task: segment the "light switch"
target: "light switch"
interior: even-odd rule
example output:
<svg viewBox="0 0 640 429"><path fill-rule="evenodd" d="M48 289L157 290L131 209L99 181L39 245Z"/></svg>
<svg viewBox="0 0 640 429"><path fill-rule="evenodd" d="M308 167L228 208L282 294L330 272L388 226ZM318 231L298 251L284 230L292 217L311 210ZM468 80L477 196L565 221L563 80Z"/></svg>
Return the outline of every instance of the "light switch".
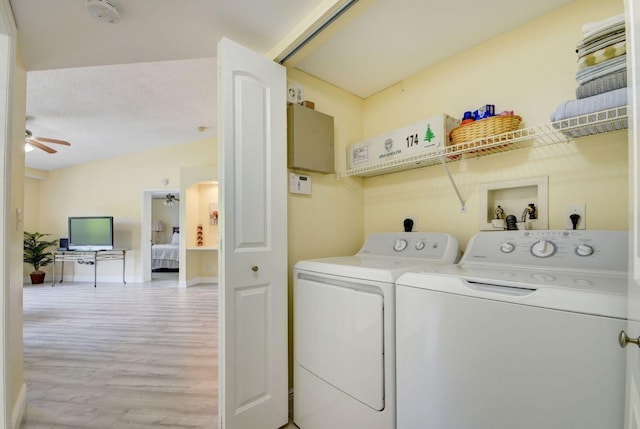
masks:
<svg viewBox="0 0 640 429"><path fill-rule="evenodd" d="M290 193L299 194L311 195L311 177L304 175L299 175L294 173L290 173Z"/></svg>
<svg viewBox="0 0 640 429"><path fill-rule="evenodd" d="M20 231L20 227L23 221L23 214L22 209L18 208L16 208L16 231Z"/></svg>

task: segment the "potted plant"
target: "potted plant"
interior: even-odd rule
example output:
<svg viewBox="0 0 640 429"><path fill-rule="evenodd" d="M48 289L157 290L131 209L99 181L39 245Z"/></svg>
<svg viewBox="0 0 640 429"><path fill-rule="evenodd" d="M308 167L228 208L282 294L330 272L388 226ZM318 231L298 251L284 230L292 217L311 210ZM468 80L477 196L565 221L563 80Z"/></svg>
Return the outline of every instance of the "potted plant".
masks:
<svg viewBox="0 0 640 429"><path fill-rule="evenodd" d="M30 275L32 284L40 284L44 282L45 272L40 270L40 268L49 265L53 260L52 256L53 254L49 249L49 248L57 245L57 240L47 240L44 238L52 234L42 234L38 232L31 233L26 231L24 233L24 248L23 261L33 266L34 270Z"/></svg>

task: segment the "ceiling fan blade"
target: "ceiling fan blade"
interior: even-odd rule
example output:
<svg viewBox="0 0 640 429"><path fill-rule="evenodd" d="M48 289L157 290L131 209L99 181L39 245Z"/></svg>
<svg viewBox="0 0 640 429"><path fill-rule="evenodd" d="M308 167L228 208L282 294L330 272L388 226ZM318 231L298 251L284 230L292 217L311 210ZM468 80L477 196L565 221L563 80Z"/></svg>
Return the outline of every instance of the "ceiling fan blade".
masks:
<svg viewBox="0 0 640 429"><path fill-rule="evenodd" d="M57 151L49 147L34 139L28 139L27 142L33 146L38 148L48 153L57 153Z"/></svg>
<svg viewBox="0 0 640 429"><path fill-rule="evenodd" d="M68 146L72 146L71 145L70 143L66 141L48 138L42 137L37 137L37 141L38 140L49 143L59 144Z"/></svg>

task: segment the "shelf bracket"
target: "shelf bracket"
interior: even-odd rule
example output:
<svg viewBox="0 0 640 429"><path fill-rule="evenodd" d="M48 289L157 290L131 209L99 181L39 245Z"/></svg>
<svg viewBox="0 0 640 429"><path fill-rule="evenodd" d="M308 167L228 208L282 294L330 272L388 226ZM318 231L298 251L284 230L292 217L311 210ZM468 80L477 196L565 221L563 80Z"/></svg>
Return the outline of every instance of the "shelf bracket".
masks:
<svg viewBox="0 0 640 429"><path fill-rule="evenodd" d="M466 213L466 205L462 198L458 188L449 170L444 156L440 158L443 166L452 185L459 201L461 206L461 211L462 213Z"/></svg>

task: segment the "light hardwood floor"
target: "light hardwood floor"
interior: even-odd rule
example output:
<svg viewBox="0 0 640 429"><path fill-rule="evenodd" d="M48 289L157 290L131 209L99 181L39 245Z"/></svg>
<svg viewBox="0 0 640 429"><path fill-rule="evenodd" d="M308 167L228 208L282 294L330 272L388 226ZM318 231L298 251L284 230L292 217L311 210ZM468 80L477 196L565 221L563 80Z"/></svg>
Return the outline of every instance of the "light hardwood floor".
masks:
<svg viewBox="0 0 640 429"><path fill-rule="evenodd" d="M24 286L24 365L28 402L26 415L20 428L209 428L217 428L217 335L218 290L216 285L203 285L180 290L175 281L155 280L144 284L98 283L96 288L88 283Z"/></svg>

